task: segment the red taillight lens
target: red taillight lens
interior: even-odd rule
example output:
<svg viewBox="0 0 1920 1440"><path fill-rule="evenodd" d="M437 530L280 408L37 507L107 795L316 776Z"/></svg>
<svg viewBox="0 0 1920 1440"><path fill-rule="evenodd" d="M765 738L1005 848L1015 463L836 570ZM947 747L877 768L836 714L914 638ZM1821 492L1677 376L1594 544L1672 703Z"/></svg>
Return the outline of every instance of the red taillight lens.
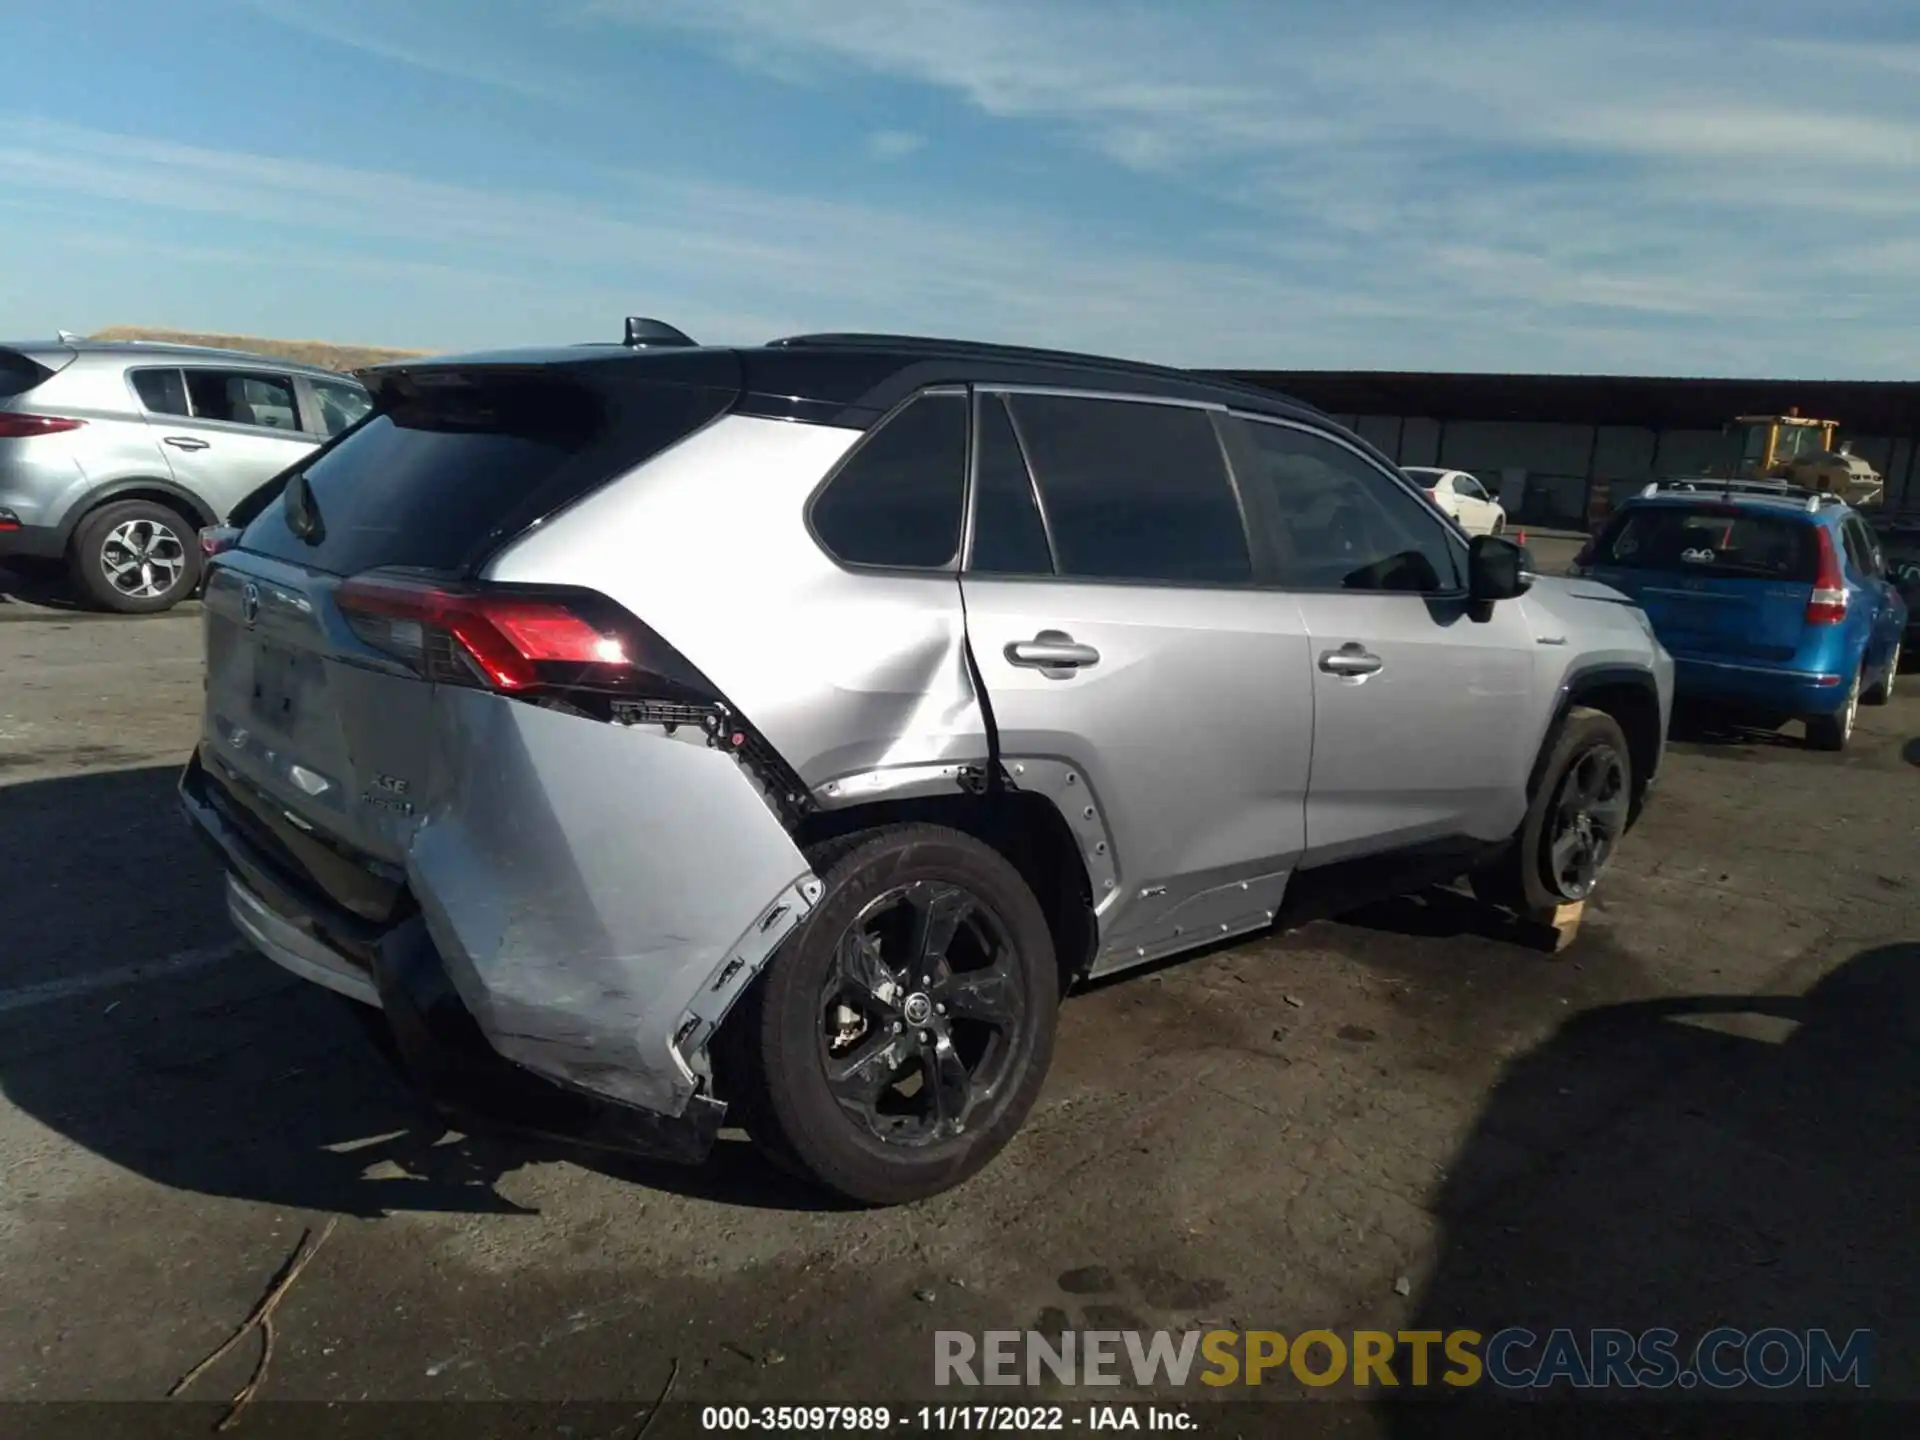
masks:
<svg viewBox="0 0 1920 1440"><path fill-rule="evenodd" d="M72 431L82 427L87 422L75 418L8 412L0 412L0 439L30 438Z"/></svg>
<svg viewBox="0 0 1920 1440"><path fill-rule="evenodd" d="M1818 569L1806 612L1806 624L1823 625L1838 623L1846 619L1848 600L1844 577L1831 533L1823 527L1815 530L1818 549Z"/></svg>
<svg viewBox="0 0 1920 1440"><path fill-rule="evenodd" d="M675 688L705 690L703 683L642 625L605 598L585 592L564 595L441 585L409 578L370 574L345 582L335 600L357 634L371 646L412 663L425 677L445 683L476 684L510 694L549 691L618 695L648 692L656 680Z"/></svg>
<svg viewBox="0 0 1920 1440"><path fill-rule="evenodd" d="M208 558L221 554L233 548L237 542L240 532L238 528L221 526L202 528L199 533L199 540L203 555Z"/></svg>

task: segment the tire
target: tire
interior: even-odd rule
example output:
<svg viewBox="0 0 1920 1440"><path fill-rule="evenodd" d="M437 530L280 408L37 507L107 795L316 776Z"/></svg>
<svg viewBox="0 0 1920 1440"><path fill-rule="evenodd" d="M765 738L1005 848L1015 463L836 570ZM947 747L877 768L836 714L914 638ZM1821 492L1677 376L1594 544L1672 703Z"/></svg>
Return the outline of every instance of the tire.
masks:
<svg viewBox="0 0 1920 1440"><path fill-rule="evenodd" d="M1828 752L1843 752L1850 742L1857 722L1857 711L1862 698L1863 666L1853 677L1846 701L1839 711L1833 714L1808 717L1805 721L1806 738L1812 748Z"/></svg>
<svg viewBox="0 0 1920 1440"><path fill-rule="evenodd" d="M1032 1109L1051 1062L1061 985L1054 947L1041 905L1013 866L999 852L960 832L931 824L889 826L836 842L809 857L826 888L814 913L781 948L727 1027L736 1113L771 1163L855 1202L885 1206L919 1200L955 1187L987 1165L1009 1143ZM970 910L932 960L903 966L916 917L963 900ZM884 1079L911 1071L921 1079L920 1093L903 1099ZM999 1010L1002 1028L961 1014L962 1008ZM857 932L878 938L878 949L862 950L851 942ZM930 1065L939 1063L952 1089L932 1086ZM846 1078L837 1094L828 1070L837 1061Z"/></svg>
<svg viewBox="0 0 1920 1440"><path fill-rule="evenodd" d="M1622 728L1612 716L1592 708L1573 707L1554 735L1519 832L1493 863L1470 877L1476 896L1487 903L1507 907L1530 919L1550 915L1557 907L1589 898L1624 833L1630 810L1633 780L1631 752ZM1578 850L1591 850L1584 865L1573 868L1555 862ZM1571 835L1559 825L1563 818L1571 825Z"/></svg>
<svg viewBox="0 0 1920 1440"><path fill-rule="evenodd" d="M71 578L83 596L95 607L121 614L151 614L169 610L198 590L202 568L197 524L170 507L147 500L109 502L84 518L75 532L69 562Z"/></svg>
<svg viewBox="0 0 1920 1440"><path fill-rule="evenodd" d="M1876 706L1886 705L1892 700L1902 656L1902 643L1897 640L1881 681L1861 695L1861 703Z"/></svg>

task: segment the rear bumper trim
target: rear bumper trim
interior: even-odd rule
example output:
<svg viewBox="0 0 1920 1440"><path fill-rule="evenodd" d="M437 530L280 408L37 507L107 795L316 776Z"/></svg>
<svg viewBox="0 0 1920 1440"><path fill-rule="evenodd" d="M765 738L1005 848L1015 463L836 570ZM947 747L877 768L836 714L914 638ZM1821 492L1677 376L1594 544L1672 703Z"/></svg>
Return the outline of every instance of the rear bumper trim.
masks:
<svg viewBox="0 0 1920 1440"><path fill-rule="evenodd" d="M269 959L295 975L367 1005L380 1007L380 996L370 975L275 913L246 887L236 874L228 874L228 915L244 938Z"/></svg>

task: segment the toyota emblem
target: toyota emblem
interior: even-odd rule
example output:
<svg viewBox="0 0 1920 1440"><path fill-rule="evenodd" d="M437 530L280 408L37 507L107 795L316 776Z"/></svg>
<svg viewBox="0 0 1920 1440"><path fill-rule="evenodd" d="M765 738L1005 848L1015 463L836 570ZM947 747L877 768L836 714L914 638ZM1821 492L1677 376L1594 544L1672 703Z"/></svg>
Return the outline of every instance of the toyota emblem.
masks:
<svg viewBox="0 0 1920 1440"><path fill-rule="evenodd" d="M241 608L243 617L248 626L252 626L257 622L260 606L260 594L257 584L249 582L244 585L241 598Z"/></svg>

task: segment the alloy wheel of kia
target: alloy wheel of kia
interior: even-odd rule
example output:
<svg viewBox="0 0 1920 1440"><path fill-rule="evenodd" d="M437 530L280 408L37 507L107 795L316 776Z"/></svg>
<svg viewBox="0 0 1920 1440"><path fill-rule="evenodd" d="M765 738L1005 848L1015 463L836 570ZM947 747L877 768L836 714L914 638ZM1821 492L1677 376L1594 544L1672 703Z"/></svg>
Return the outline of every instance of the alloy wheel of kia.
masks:
<svg viewBox="0 0 1920 1440"><path fill-rule="evenodd" d="M112 589L132 599L154 599L165 595L177 585L188 564L185 545L181 537L161 521L136 517L113 527L101 544L98 557L101 569Z"/></svg>

